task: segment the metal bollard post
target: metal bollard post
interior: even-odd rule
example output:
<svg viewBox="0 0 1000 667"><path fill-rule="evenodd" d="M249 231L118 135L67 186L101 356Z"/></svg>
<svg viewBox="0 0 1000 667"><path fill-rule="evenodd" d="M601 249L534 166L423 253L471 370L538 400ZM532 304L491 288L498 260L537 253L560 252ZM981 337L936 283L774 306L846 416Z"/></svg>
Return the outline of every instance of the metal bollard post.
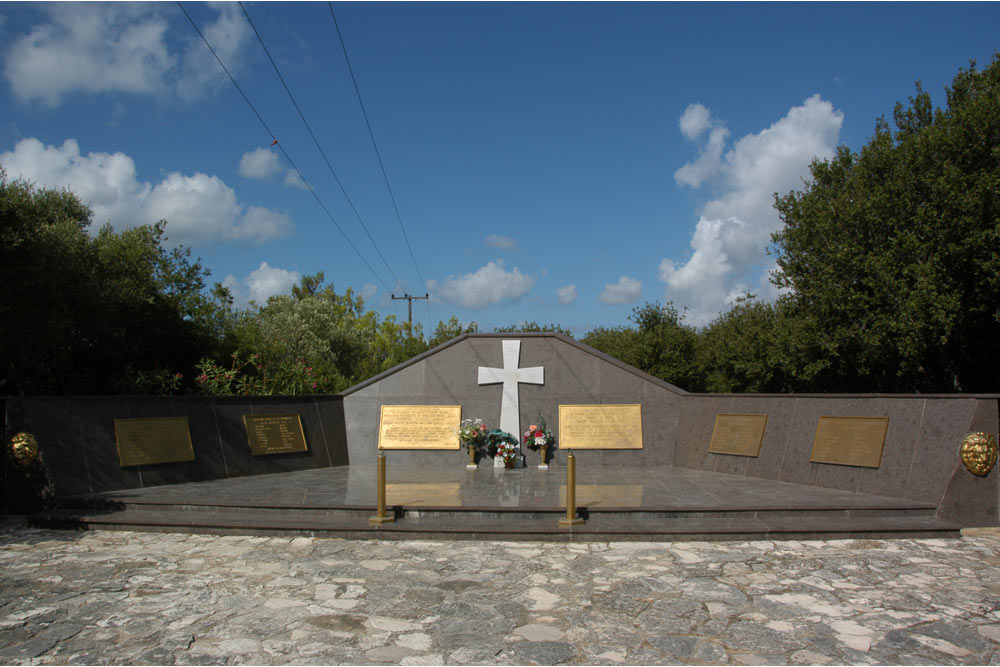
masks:
<svg viewBox="0 0 1000 667"><path fill-rule="evenodd" d="M386 458L383 450L380 450L378 459L377 478L377 515L369 518L369 523L377 525L394 522L396 517L386 513Z"/></svg>
<svg viewBox="0 0 1000 667"><path fill-rule="evenodd" d="M566 496L567 514L566 518L558 520L559 526L567 526L580 525L584 523L583 519L576 516L576 506L575 489L576 485L575 464L575 458L571 452L567 455L567 475Z"/></svg>

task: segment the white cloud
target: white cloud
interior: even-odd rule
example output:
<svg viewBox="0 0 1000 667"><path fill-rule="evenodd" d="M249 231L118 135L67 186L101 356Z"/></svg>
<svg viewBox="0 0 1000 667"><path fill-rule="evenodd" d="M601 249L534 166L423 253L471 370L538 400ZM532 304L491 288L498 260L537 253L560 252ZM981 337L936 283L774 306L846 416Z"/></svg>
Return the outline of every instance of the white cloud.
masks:
<svg viewBox="0 0 1000 667"><path fill-rule="evenodd" d="M284 294L290 293L292 287L298 284L303 276L298 272L269 266L267 262L261 262L260 266L241 280L232 275L228 275L221 283L231 291L236 307L245 307L251 299L263 307L269 297Z"/></svg>
<svg viewBox="0 0 1000 667"><path fill-rule="evenodd" d="M518 247L516 241L510 237L493 234L485 238L484 243L488 246L498 249L508 251L514 250Z"/></svg>
<svg viewBox="0 0 1000 667"><path fill-rule="evenodd" d="M693 103L688 106L679 121L679 127L683 135L689 140L694 141L709 127L711 120L710 111L705 107L699 103Z"/></svg>
<svg viewBox="0 0 1000 667"><path fill-rule="evenodd" d="M185 29L175 13L155 3L48 3L40 6L46 14L46 21L33 26L29 33L13 40L5 58L4 73L16 97L23 102L38 101L51 107L57 106L65 95L75 92L98 93L110 92L179 97L190 100L202 94L207 87L225 81L225 76L199 37L191 38L189 26L179 43L167 39L173 29ZM249 43L250 29L234 4L219 3L209 10L219 12L218 18L201 28L229 69L238 68L240 51ZM170 19L176 20L176 28L171 27Z"/></svg>
<svg viewBox="0 0 1000 667"><path fill-rule="evenodd" d="M767 247L771 234L780 226L780 219L773 207L773 193L785 193L801 186L813 157L828 158L834 154L844 116L830 104L815 95L789 110L786 116L760 132L742 137L723 155L724 141L728 131L709 117L689 121L685 137L701 123L700 133L712 125L709 139L696 159L680 168L675 174L678 184L697 187L709 179L719 179L721 195L703 205L691 242L692 256L683 265L666 258L660 263L660 279L667 284L666 298L688 308L689 320L696 325L706 324L738 296L751 289L747 283L759 282L753 274L765 268Z"/></svg>
<svg viewBox="0 0 1000 667"><path fill-rule="evenodd" d="M267 147L261 147L246 153L241 157L238 169L238 173L245 178L265 181L284 171L284 181L285 185L302 189L308 188L294 169L284 169L281 164L277 153Z"/></svg>
<svg viewBox="0 0 1000 667"><path fill-rule="evenodd" d="M277 154L270 149L261 147L246 153L241 157L237 173L246 178L260 180L266 180L282 170Z"/></svg>
<svg viewBox="0 0 1000 667"><path fill-rule="evenodd" d="M360 289L359 295L363 298L365 302L369 302L373 298L377 292L377 286L372 283L367 283Z"/></svg>
<svg viewBox="0 0 1000 667"><path fill-rule="evenodd" d="M521 273L516 266L511 272L505 271L503 261L491 262L476 271L456 278L451 276L446 280L439 283L433 280L428 280L428 289L444 301L472 309L479 309L499 302L517 300L529 291L535 282L536 278Z"/></svg>
<svg viewBox="0 0 1000 667"><path fill-rule="evenodd" d="M170 245L184 244L189 245L232 241L250 244L259 244L285 236L295 228L288 215L252 205L245 213L234 192L219 177L198 173L188 176L175 172L169 173L156 186L139 180L133 159L122 153L89 153L83 156L75 139L68 139L60 146L47 146L35 138L19 141L13 150L0 154L0 160L11 178L23 177L41 187L70 189L94 211L95 229L109 221L118 229L167 220L166 232Z"/></svg>
<svg viewBox="0 0 1000 667"><path fill-rule="evenodd" d="M637 301L641 294L641 282L627 276L620 276L618 283L612 284L605 284L604 290L598 295L598 299L604 303L614 305L631 303Z"/></svg>
<svg viewBox="0 0 1000 667"><path fill-rule="evenodd" d="M558 302L565 305L571 304L576 300L578 295L575 283L556 290Z"/></svg>
<svg viewBox="0 0 1000 667"><path fill-rule="evenodd" d="M284 183L289 186L305 190L309 188L307 185L295 170L290 169L286 171Z"/></svg>

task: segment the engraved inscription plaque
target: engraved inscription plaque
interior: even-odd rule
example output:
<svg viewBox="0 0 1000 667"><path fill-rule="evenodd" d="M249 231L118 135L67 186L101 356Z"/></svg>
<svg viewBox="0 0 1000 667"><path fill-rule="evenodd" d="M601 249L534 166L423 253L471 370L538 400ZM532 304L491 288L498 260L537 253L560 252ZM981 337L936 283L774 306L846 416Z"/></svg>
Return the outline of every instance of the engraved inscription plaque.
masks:
<svg viewBox="0 0 1000 667"><path fill-rule="evenodd" d="M243 415L243 420L251 451L254 456L308 451L299 414L262 414L260 415Z"/></svg>
<svg viewBox="0 0 1000 667"><path fill-rule="evenodd" d="M564 449L642 449L641 405L559 405L559 448Z"/></svg>
<svg viewBox="0 0 1000 667"><path fill-rule="evenodd" d="M708 451L712 453L753 457L758 457L765 431L768 416L764 414L725 414L721 413L717 415Z"/></svg>
<svg viewBox="0 0 1000 667"><path fill-rule="evenodd" d="M121 467L191 461L195 459L186 416L166 418L114 419L116 445Z"/></svg>
<svg viewBox="0 0 1000 667"><path fill-rule="evenodd" d="M458 450L460 445L458 434L461 417L461 406L435 405L383 405L381 408L378 449L425 450Z"/></svg>
<svg viewBox="0 0 1000 667"><path fill-rule="evenodd" d="M874 468L880 467L889 420L889 417L838 417L822 416L819 420L815 436L810 462Z"/></svg>

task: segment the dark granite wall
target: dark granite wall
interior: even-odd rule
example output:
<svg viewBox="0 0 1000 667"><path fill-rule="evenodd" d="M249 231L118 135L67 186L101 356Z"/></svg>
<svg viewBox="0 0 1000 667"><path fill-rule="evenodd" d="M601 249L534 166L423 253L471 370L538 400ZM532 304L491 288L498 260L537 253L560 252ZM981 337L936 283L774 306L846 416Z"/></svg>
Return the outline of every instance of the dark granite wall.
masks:
<svg viewBox="0 0 1000 667"><path fill-rule="evenodd" d="M986 478L979 478L966 471L959 458L959 447L966 434L980 430L998 436L998 402L995 396L938 395L932 396L839 395L735 396L689 395L682 400L673 464L678 466L907 499L939 504L942 515L966 525L998 525L999 472L996 468ZM820 416L889 416L889 424L880 468L871 468L815 463L809 461ZM707 452L717 413L768 414L767 426L758 458Z"/></svg>
<svg viewBox="0 0 1000 667"><path fill-rule="evenodd" d="M404 405L441 404L462 406L462 418L482 418L492 429L499 425L502 385L478 385L478 367L503 367L502 340L521 340L519 368L540 366L544 368L544 385L521 384L519 390L520 426L521 432L542 413L550 429L557 433L559 404L642 404L643 450L575 451L579 464L633 466L671 464L681 396L687 393L563 336L551 334L529 335L474 334L461 337L429 352L398 371L384 374L344 392L344 404L348 447L352 464L372 464L376 460L380 405ZM394 465L457 465L468 460L465 451L393 451L386 453ZM539 464L539 454L525 448L526 464L532 466ZM564 454L557 451L549 465L560 465ZM491 459L479 463L491 467Z"/></svg>
<svg viewBox="0 0 1000 667"><path fill-rule="evenodd" d="M57 495L64 496L150 486L343 465L348 463L341 397L336 396L314 397L43 397L10 397L6 399L5 420L8 435L25 429L35 435ZM114 419L187 416L195 458L192 462L120 467L114 435ZM243 414L299 413L309 452L251 456L242 418Z"/></svg>

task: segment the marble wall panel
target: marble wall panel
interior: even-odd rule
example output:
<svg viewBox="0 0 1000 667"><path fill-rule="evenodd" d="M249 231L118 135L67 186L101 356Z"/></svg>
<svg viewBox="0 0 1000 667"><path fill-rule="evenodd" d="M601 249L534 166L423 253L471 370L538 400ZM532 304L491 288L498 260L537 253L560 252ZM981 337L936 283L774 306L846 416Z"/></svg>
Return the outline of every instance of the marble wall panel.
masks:
<svg viewBox="0 0 1000 667"><path fill-rule="evenodd" d="M671 465L674 459L677 434L680 404L683 399L652 383L646 383L643 395L643 424L647 465L658 466Z"/></svg>
<svg viewBox="0 0 1000 667"><path fill-rule="evenodd" d="M407 367L381 380L375 385L379 396L396 395L402 395L419 396L425 394L425 376L428 362L424 360Z"/></svg>
<svg viewBox="0 0 1000 667"><path fill-rule="evenodd" d="M77 401L63 401L44 399L13 399L8 399L7 412L7 423L11 436L23 430L33 434L38 441L42 461L48 471L57 495L76 495L90 492L90 482L85 443L80 423L79 405Z"/></svg>
<svg viewBox="0 0 1000 667"><path fill-rule="evenodd" d="M351 465L369 465L375 463L377 456L378 428L380 412L380 399L366 396L362 397L352 394L344 398L345 427L349 461Z"/></svg>
<svg viewBox="0 0 1000 667"><path fill-rule="evenodd" d="M975 399L939 399L926 401L923 409L919 431L904 497L923 502L940 503L958 460L957 452L965 433L972 421L976 406Z"/></svg>
<svg viewBox="0 0 1000 667"><path fill-rule="evenodd" d="M195 457L195 461L185 465L189 481L198 481L224 478L229 477L224 447L219 437L213 401L200 398L177 397L173 399L177 411L187 417Z"/></svg>
<svg viewBox="0 0 1000 667"><path fill-rule="evenodd" d="M758 457L749 459L745 474L756 478L777 480L780 475L781 466L788 443L789 430L796 417L796 410L801 400L793 397L738 397L733 404L733 413L766 414L768 418L763 439Z"/></svg>
<svg viewBox="0 0 1000 667"><path fill-rule="evenodd" d="M729 406L734 402L730 396L691 396L682 398L680 421L678 429L678 438L675 448L674 465L705 470L712 470L716 464L717 455L707 453L709 446L716 415L721 412L730 412Z"/></svg>
<svg viewBox="0 0 1000 667"><path fill-rule="evenodd" d="M318 416L326 445L328 461L331 466L341 466L349 464L349 453L347 445L346 426L343 404L343 399L339 397L330 397L329 400L316 402L313 407Z"/></svg>
<svg viewBox="0 0 1000 667"><path fill-rule="evenodd" d="M923 399L901 399L878 397L871 401L872 416L889 416L889 422L881 464L878 469L862 469L861 482L857 490L863 493L900 498L904 497L920 436L922 415L927 401Z"/></svg>
<svg viewBox="0 0 1000 667"><path fill-rule="evenodd" d="M114 426L114 418L132 418L128 403L119 398L78 398L82 439L86 447L87 463L90 485L93 492L99 492L138 488L143 484L137 467L121 468L116 445Z"/></svg>
<svg viewBox="0 0 1000 667"><path fill-rule="evenodd" d="M236 477L265 474L267 469L265 463L251 453L242 415L254 414L252 402L249 398L219 398L214 403L214 411L229 477Z"/></svg>
<svg viewBox="0 0 1000 667"><path fill-rule="evenodd" d="M940 515L966 526L1000 526L1000 470L996 467L985 477L979 477L968 472L960 461L958 453L961 441L967 433L980 431L992 434L995 440L998 436L998 407L996 399L977 399L968 428L957 437L959 444L952 449L954 458L958 460L940 504Z"/></svg>

